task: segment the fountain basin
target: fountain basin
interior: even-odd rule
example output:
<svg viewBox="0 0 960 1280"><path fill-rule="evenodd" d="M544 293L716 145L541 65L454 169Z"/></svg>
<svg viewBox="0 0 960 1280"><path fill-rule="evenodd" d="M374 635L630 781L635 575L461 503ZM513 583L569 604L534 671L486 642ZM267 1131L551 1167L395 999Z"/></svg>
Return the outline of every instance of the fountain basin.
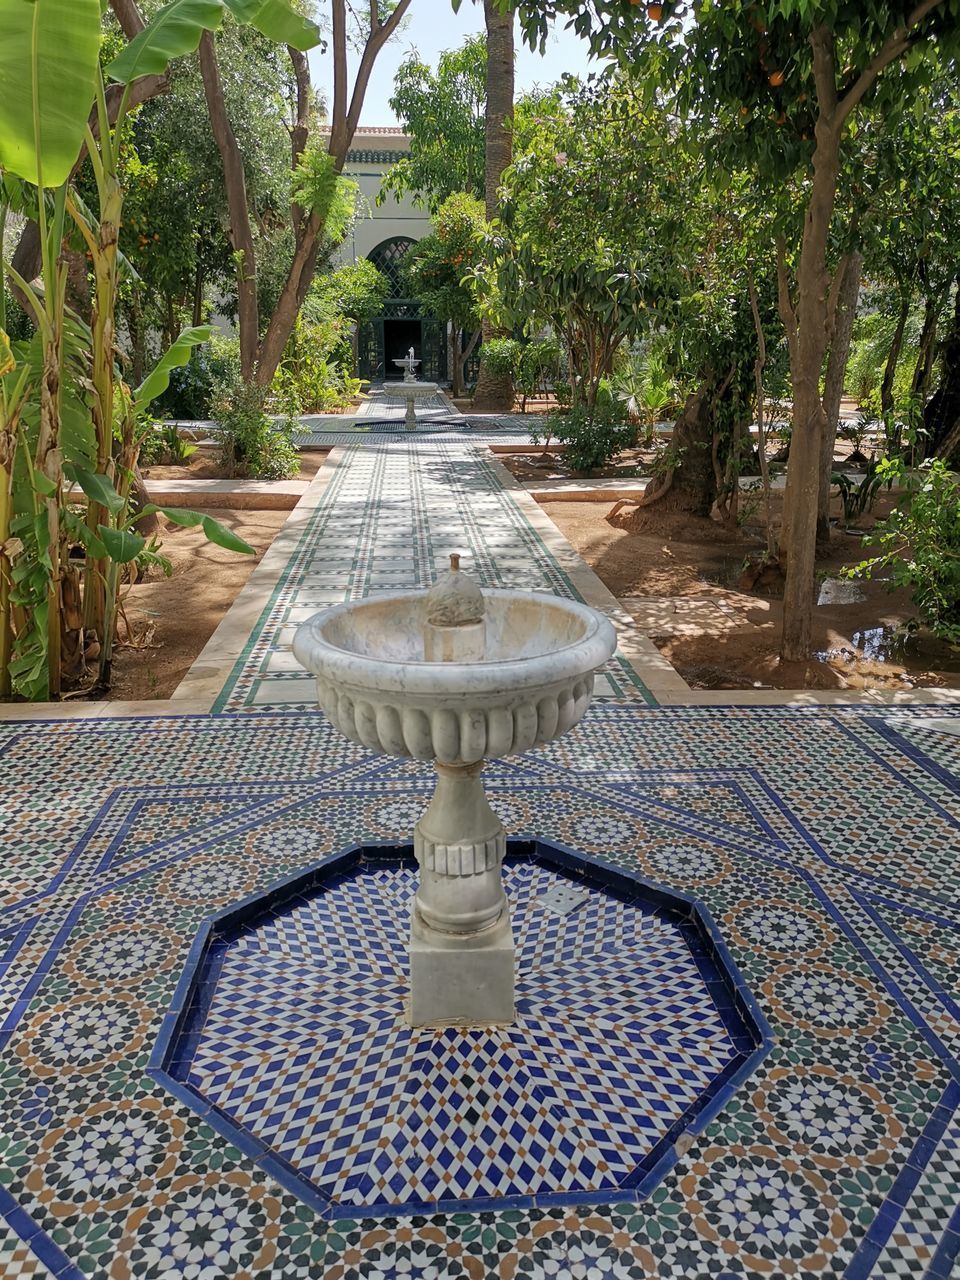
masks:
<svg viewBox="0 0 960 1280"><path fill-rule="evenodd" d="M613 655L617 640L610 621L580 603L533 592L485 589L484 658L473 662L427 662L424 657L426 591L378 596L332 608L304 624L297 632L293 651L303 666L316 675L319 704L334 724L346 737L375 751L462 766L523 752L563 734L580 720L591 702L595 670Z"/></svg>
<svg viewBox="0 0 960 1280"><path fill-rule="evenodd" d="M405 381L390 383L386 389L388 395L402 398L406 400L405 423L407 429L415 429L416 421L415 404L418 399L431 399L436 395L439 389L439 383L403 380Z"/></svg>

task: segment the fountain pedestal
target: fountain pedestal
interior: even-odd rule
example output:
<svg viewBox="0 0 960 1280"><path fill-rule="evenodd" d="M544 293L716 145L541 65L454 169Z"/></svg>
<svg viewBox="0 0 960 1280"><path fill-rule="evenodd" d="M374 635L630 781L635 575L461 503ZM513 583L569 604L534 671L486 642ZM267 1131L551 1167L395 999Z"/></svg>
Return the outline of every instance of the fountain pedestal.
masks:
<svg viewBox="0 0 960 1280"><path fill-rule="evenodd" d="M463 1025L509 1023L514 1019L514 944L507 901L500 878L506 842L504 827L487 802L480 777L483 762L459 767L436 763L437 783L430 805L414 828L414 848L421 875L411 925L409 1022L414 1026Z"/></svg>

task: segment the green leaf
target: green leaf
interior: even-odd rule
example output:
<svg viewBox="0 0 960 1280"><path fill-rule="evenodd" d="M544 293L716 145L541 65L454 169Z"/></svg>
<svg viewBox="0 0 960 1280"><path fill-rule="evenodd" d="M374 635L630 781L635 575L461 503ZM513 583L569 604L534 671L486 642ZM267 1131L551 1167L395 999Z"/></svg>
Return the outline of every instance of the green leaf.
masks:
<svg viewBox="0 0 960 1280"><path fill-rule="evenodd" d="M90 472L74 465L66 464L63 469L67 479L79 486L87 497L115 515L123 509L124 499L117 493L109 479L103 475Z"/></svg>
<svg viewBox="0 0 960 1280"><path fill-rule="evenodd" d="M169 348L151 372L135 391L134 398L134 413L141 412L156 398L164 392L169 385L171 371L175 368L184 366L188 363L193 348L210 340L214 327L206 325L184 330L173 345Z"/></svg>
<svg viewBox="0 0 960 1280"><path fill-rule="evenodd" d="M256 550L225 526L208 516L202 516L201 521L203 532L209 541L226 549L240 553L255 555Z"/></svg>
<svg viewBox="0 0 960 1280"><path fill-rule="evenodd" d="M185 528L191 528L200 525L205 518L202 513L178 508L157 507L152 505L144 510L145 514L155 512L163 515L172 523Z"/></svg>
<svg viewBox="0 0 960 1280"><path fill-rule="evenodd" d="M99 525L99 533L110 559L119 564L128 563L133 560L142 552L146 545L146 540L141 536L126 530L116 530L104 525Z"/></svg>
<svg viewBox="0 0 960 1280"><path fill-rule="evenodd" d="M271 40L305 51L313 48L321 43L321 35L318 26L293 10L288 0L224 0L225 5L239 22L251 25Z"/></svg>
<svg viewBox="0 0 960 1280"><path fill-rule="evenodd" d="M66 181L79 154L95 92L100 44L100 0L6 0L2 8L2 31L0 47L0 168L39 186L59 187ZM38 116L35 127L35 102Z"/></svg>
<svg viewBox="0 0 960 1280"><path fill-rule="evenodd" d="M172 60L196 51L204 31L216 31L221 25L225 11L222 0L173 0L160 10L144 30L136 36L107 68L107 74L111 79L124 83L130 83L140 77L150 74L163 74Z"/></svg>

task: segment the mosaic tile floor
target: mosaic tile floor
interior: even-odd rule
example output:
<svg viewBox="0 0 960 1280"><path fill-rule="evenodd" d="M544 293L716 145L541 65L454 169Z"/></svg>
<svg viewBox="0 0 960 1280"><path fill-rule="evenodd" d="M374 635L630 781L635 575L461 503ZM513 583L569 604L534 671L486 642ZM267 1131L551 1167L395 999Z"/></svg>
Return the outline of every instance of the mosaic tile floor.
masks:
<svg viewBox="0 0 960 1280"><path fill-rule="evenodd" d="M610 860L667 887L693 893L708 908L776 1038L767 1057L649 1193L588 1206L524 1206L370 1219L358 1209L325 1216L271 1178L241 1133L232 1144L145 1071L204 918L351 843L406 837L431 788L430 770L416 763L382 761L340 740L317 713L0 724L3 859L0 871L0 1275L211 1280L386 1280L511 1280L515 1277L729 1280L733 1277L923 1277L938 1280L954 1275L960 1240L960 903L958 737L923 725L958 717L941 709L647 708L636 702L598 702L578 730L544 751L490 768L489 793L510 831L532 833Z"/></svg>
<svg viewBox="0 0 960 1280"><path fill-rule="evenodd" d="M314 682L292 655L291 645L296 626L324 607L373 592L428 587L448 568L450 551L466 552L464 564L485 586L546 590L579 599L579 593L499 477L486 450L469 444L419 440L349 447L328 484L274 592L214 706L214 711L247 711L279 706L306 708L314 704ZM597 681L597 697L649 696L630 665L616 657Z"/></svg>
<svg viewBox="0 0 960 1280"><path fill-rule="evenodd" d="M675 1140L699 1129L748 1075L769 1046L769 1032L718 941L717 928L684 898L647 897L644 884L585 863L571 871L569 853L540 843L513 850L504 875L516 946L517 1020L513 1027L412 1031L403 1018L409 975L407 949L417 874L412 848L350 850L321 870L215 923L201 962L184 976L181 1023L155 1050L150 1075L169 1083L229 1141L240 1133L260 1142L259 1160L279 1181L322 1212L388 1215L603 1201L659 1183Z"/></svg>

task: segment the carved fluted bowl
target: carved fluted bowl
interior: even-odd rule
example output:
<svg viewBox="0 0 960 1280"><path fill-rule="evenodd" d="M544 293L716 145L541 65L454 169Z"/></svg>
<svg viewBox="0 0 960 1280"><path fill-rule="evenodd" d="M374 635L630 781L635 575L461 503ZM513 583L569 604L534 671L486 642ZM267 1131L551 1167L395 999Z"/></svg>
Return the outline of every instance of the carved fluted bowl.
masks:
<svg viewBox="0 0 960 1280"><path fill-rule="evenodd" d="M485 590L484 659L476 662L429 662L424 659L424 591L375 596L325 610L297 629L293 648L298 661L316 676L319 704L335 726L349 739L383 754L463 765L521 753L564 734L582 718L592 698L595 671L615 653L617 636L605 616L582 604L546 594L503 590Z"/></svg>

